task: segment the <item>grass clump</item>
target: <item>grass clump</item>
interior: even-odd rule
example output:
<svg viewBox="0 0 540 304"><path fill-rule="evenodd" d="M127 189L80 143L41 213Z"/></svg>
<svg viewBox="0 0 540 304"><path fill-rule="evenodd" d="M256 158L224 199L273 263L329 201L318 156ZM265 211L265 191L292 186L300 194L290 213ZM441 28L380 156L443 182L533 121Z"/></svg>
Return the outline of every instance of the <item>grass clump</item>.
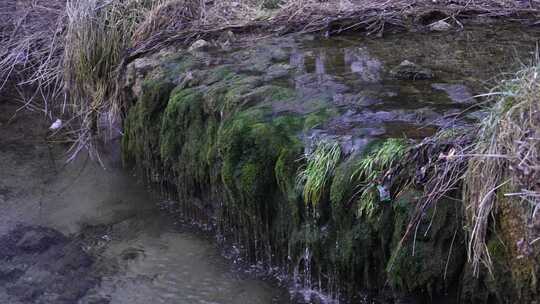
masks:
<svg viewBox="0 0 540 304"><path fill-rule="evenodd" d="M314 208L320 203L327 189L329 181L332 176L341 156L341 150L339 144L322 141L317 146L311 154L305 156L307 162L305 166L300 172L297 178L297 186L302 189L304 202Z"/></svg>
<svg viewBox="0 0 540 304"><path fill-rule="evenodd" d="M66 9L67 21L67 29L64 48L64 81L71 96L73 116L79 117L80 131L76 141L77 151L84 147L93 148L92 139L100 132L98 122L104 117L110 122L118 117L122 106L119 101L116 82L118 77L117 72L121 62L124 50L130 45L132 33L147 11L155 2L148 0L140 1L136 0L114 1L106 3L96 0L86 1L67 1Z"/></svg>
<svg viewBox="0 0 540 304"><path fill-rule="evenodd" d="M469 160L464 182L464 196L467 206L470 231L469 242L469 259L472 264L474 271L478 276L481 264L485 266L491 271L492 261L486 243L490 223L499 203L511 197L515 198L531 211L527 214L534 216L540 208L540 123L540 67L536 65L525 69L517 73L514 78L503 82L491 95L494 105L489 115L482 122ZM522 235L526 243L531 244L534 240Z"/></svg>
<svg viewBox="0 0 540 304"><path fill-rule="evenodd" d="M370 216L375 209L376 201L389 199L385 196L389 196L389 185L383 185L384 175L404 156L408 148L404 140L400 139L388 139L381 143L376 144L368 150L364 157L362 157L358 163L356 169L350 178L357 181L357 186L356 196L358 196L358 208L357 213L359 217L364 216Z"/></svg>

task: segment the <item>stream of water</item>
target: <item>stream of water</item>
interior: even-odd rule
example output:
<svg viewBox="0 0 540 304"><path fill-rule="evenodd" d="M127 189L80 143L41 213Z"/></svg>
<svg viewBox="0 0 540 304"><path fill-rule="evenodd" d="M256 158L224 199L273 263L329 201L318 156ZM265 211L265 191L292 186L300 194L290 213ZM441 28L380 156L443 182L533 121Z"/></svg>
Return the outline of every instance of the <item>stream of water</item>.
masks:
<svg viewBox="0 0 540 304"><path fill-rule="evenodd" d="M212 236L186 229L159 210L159 199L153 195L133 176L120 169L120 164L110 151L105 151L107 171L82 156L66 167L63 162L63 148L45 143L47 127L38 115L20 112L15 115L16 107L8 103L1 103L0 170L0 236L17 227L49 227L69 236L94 258L91 266L82 262L60 267L64 271L71 268L92 268L87 274L96 278L96 283L82 287L58 280L52 269L40 262L41 257L31 259L34 264L27 268L16 261L4 262L0 265L0 304L29 303L78 303L85 304L100 303L129 304L166 303L174 304L203 303L265 304L288 302L288 294L272 283L250 277L232 267L231 261L224 259ZM47 252L58 251L59 259L64 259L67 245L60 248L52 247ZM55 290L47 281L67 284L59 291ZM9 276L16 268L24 272L17 280ZM0 247L0 262L7 245L5 241ZM81 296L67 296L71 287Z"/></svg>

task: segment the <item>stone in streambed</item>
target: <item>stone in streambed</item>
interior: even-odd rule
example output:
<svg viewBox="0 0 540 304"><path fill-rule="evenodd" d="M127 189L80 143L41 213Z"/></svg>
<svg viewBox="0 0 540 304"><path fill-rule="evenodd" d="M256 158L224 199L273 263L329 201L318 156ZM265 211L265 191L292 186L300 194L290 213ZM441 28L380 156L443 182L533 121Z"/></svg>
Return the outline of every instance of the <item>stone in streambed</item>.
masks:
<svg viewBox="0 0 540 304"><path fill-rule="evenodd" d="M65 241L65 237L57 231L50 229L43 228L38 230L30 230L24 233L21 239L17 242L16 246L26 252L33 252L40 253L48 249L50 246L61 243Z"/></svg>
<svg viewBox="0 0 540 304"><path fill-rule="evenodd" d="M200 39L196 41L189 47L188 51L190 52L205 51L210 47L210 44L206 41L202 39Z"/></svg>
<svg viewBox="0 0 540 304"><path fill-rule="evenodd" d="M452 27L452 25L447 22L443 20L439 20L439 21L433 23L428 26L430 31L438 32L442 32L450 30Z"/></svg>
<svg viewBox="0 0 540 304"><path fill-rule="evenodd" d="M434 76L432 70L420 66L410 61L405 60L397 66L390 71L391 76L397 79L404 80L423 80L432 79Z"/></svg>
<svg viewBox="0 0 540 304"><path fill-rule="evenodd" d="M453 102L458 103L471 103L475 101L473 94L467 86L460 84L435 83L434 83L432 86L433 89L445 92Z"/></svg>

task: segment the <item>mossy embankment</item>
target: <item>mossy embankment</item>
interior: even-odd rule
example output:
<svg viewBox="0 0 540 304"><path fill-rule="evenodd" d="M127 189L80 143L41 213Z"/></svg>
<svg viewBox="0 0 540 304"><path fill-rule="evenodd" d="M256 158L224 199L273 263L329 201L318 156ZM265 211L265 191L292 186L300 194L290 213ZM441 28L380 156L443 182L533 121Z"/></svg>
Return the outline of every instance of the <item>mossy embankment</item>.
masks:
<svg viewBox="0 0 540 304"><path fill-rule="evenodd" d="M333 90L342 90L329 75L316 75L315 87L310 86L310 75L295 75L296 87L289 86L283 77L291 77L291 67L282 63L284 56L278 50L264 56L240 51L231 55L217 54L225 60L203 59L196 53L178 52L165 55L157 66L145 67L145 61L137 62L147 72L137 80L128 73L128 87L135 92L124 126L123 155L126 166L136 166L149 181L175 196L182 206L184 216L214 223L217 230L229 240L242 248L241 252L249 263L261 262L267 266L278 266L290 275L297 287L322 289L333 296L351 300L367 293L391 300L409 296L423 303L441 299L469 303L507 302L514 297L531 301L537 292L519 292L532 286L532 281L522 282L506 276L514 253L499 243L494 235L489 235L488 242L496 270L495 276L484 270L478 279L467 261L468 220L460 180L429 198L432 185L438 187L433 178L445 170L445 162L459 146L450 131L420 144L414 140L385 135L372 137L360 149L343 144L351 129L341 129L334 124L345 121L351 107L367 107L356 103L338 105ZM374 114L357 116L361 119L384 119ZM513 224L502 220L496 222L505 230Z"/></svg>
<svg viewBox="0 0 540 304"><path fill-rule="evenodd" d="M218 225L244 247L249 260L288 267L291 273L309 262L313 272L328 287L339 288L351 295L360 290L381 290L388 282L404 294L442 295L458 280L459 268L465 263L459 204L450 201L422 222L413 252L413 243L401 250L398 245L404 233L415 203L420 197L417 191L410 189L382 203L379 198L376 179L388 169L394 159L400 157L406 142L389 139L378 142L361 155L336 160L335 167L308 173L307 180L319 178L320 182L311 184L316 200L311 196L304 198L306 184L297 182L297 176L313 159L302 159L304 148L299 136L310 118L287 115L274 116L263 106L244 106L226 110L233 103L246 103L235 91L247 80L235 75L220 93L208 94L223 83L219 82L208 88L195 87L171 89L170 83L145 82L142 96L131 110L125 123L124 158L127 164L138 163L152 181L174 185L187 214L215 218ZM448 246L457 233L457 239L451 251ZM324 161L312 166L326 166L330 164ZM325 153L325 149L315 149L312 153ZM311 253L304 262L306 249ZM268 93L266 98L273 99L275 95Z"/></svg>

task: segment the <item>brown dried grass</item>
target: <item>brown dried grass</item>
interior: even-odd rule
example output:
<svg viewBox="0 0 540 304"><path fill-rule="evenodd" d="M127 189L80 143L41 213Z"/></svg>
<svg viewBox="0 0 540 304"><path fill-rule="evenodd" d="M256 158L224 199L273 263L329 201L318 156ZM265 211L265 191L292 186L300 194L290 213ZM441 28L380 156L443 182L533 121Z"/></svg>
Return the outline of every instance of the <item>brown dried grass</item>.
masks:
<svg viewBox="0 0 540 304"><path fill-rule="evenodd" d="M474 272L478 274L482 265L491 271L492 263L486 243L490 224L494 218L494 213L500 200L505 200L504 196L512 196L520 198L522 203L529 207L531 211L529 216L535 217L540 207L540 67L537 63L535 66L526 68L516 74L514 78L503 82L490 96L495 105L489 116L482 121L473 150L470 157L464 183L464 196L466 204L470 230L469 251L469 259L473 266ZM527 240L527 236L522 236L529 244L534 240ZM509 189L515 193L506 193Z"/></svg>
<svg viewBox="0 0 540 304"><path fill-rule="evenodd" d="M64 35L65 7L65 1L59 0L37 0L35 1L1 1L0 6L0 92L9 87L18 93L21 101L21 109L39 110L50 116L51 110L59 100L65 104L63 85L62 70ZM26 90L21 87L32 87L31 94Z"/></svg>

